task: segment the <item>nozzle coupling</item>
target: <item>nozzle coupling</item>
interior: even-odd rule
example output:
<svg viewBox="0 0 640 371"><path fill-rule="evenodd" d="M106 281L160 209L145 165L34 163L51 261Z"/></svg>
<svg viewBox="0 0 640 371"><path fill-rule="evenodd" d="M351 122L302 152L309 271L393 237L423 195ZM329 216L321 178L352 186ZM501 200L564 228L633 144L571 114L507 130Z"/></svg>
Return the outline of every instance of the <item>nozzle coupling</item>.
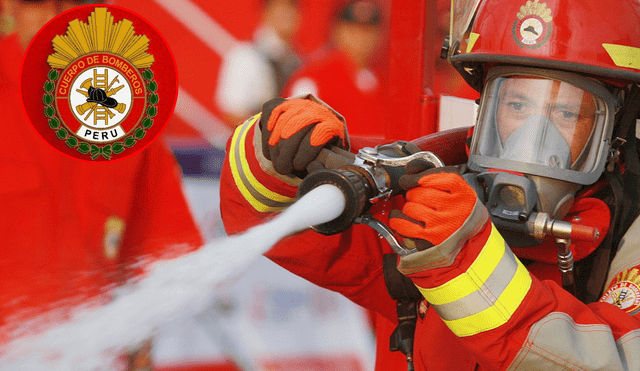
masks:
<svg viewBox="0 0 640 371"><path fill-rule="evenodd" d="M310 227L317 232L326 235L331 235L343 232L351 226L357 217L366 212L370 205L368 201L372 197L373 189L367 175L356 166L346 166L339 169L323 169L315 171L304 178L298 188L297 199L299 199L307 193L319 186L325 184L329 184L338 188L345 195L346 205L344 211L339 217L331 221Z"/></svg>
<svg viewBox="0 0 640 371"><path fill-rule="evenodd" d="M346 230L354 223L366 223L381 233L392 236L381 223L372 218L362 218L373 204L389 198L404 191L399 184L399 179L404 173L404 166L411 161L417 159L431 163L435 167L445 166L438 157L427 151L412 153L412 146L405 142L396 142L391 144L374 148L368 147L362 148L356 156L348 152L337 148L323 149L317 160L324 165L324 169L311 170L298 187L298 199L315 188L323 184L331 184L340 189L344 194L347 204L343 213L337 218L329 222L310 227L315 231L327 235L337 234ZM418 147L413 148L419 151Z"/></svg>

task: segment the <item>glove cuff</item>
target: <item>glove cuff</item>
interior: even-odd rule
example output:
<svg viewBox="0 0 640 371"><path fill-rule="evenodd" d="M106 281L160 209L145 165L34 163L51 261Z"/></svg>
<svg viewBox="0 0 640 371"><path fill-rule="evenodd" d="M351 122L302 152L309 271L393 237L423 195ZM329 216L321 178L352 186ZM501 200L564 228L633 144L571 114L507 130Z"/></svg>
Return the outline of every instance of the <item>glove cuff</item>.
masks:
<svg viewBox="0 0 640 371"><path fill-rule="evenodd" d="M419 252L402 257L398 267L401 273L407 275L431 269L449 267L453 265L462 248L465 243L478 234L489 220L489 216L487 210L481 202L477 200L472 211L460 228L459 228L445 240L440 244Z"/></svg>
<svg viewBox="0 0 640 371"><path fill-rule="evenodd" d="M298 177L290 175L284 175L277 172L273 166L273 164L264 154L262 147L263 139L262 141L263 135L259 127L256 124L256 128L252 128L253 132L253 138L251 138L251 144L255 149L255 157L259 165L262 172L270 178L278 180L274 186L279 189L283 188L287 188L286 196L294 198L297 191L297 188L302 181L302 179Z"/></svg>

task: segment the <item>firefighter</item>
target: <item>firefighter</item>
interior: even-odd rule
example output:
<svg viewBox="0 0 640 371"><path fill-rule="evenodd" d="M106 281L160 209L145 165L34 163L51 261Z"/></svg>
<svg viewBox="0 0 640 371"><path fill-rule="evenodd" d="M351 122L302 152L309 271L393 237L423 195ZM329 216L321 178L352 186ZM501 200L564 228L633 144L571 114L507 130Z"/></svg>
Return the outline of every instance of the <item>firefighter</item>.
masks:
<svg viewBox="0 0 640 371"><path fill-rule="evenodd" d="M407 194L374 204L370 212L394 229L409 253L397 259L397 267L420 291L413 345L407 353L415 370L639 370L637 334L640 328L640 252L637 248L640 162L636 148L635 126L640 112L640 64L635 56L640 47L639 31L628 26L640 20L640 4L631 0L619 1L615 7L603 7L600 2L486 0L454 3L454 20L450 42L449 60L470 85L482 93L477 121L472 131L467 164L436 169L417 162L409 163L400 182ZM229 233L238 232L271 216L294 200L296 188L308 170L320 167L315 160L322 146L349 146L343 117L312 97L267 102L261 114L249 120L232 136L221 182L223 219ZM322 236L310 231L283 239L266 254L271 260L319 285L340 292L352 300L393 320L397 308L384 282L383 257L392 250L368 226L354 225L338 235Z"/></svg>

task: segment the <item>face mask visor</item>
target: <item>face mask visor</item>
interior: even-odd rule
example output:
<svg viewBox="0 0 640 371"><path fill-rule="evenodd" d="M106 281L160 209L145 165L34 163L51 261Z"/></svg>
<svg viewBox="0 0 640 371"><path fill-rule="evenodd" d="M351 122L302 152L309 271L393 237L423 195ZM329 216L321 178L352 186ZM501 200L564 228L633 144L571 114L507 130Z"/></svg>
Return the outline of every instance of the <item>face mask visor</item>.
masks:
<svg viewBox="0 0 640 371"><path fill-rule="evenodd" d="M551 178L585 185L594 183L601 175L607 158L617 102L613 95L597 81L569 73L514 67L495 67L488 75L480 107L479 118L474 133L469 160L469 167L477 171L485 171L489 169L498 169Z"/></svg>

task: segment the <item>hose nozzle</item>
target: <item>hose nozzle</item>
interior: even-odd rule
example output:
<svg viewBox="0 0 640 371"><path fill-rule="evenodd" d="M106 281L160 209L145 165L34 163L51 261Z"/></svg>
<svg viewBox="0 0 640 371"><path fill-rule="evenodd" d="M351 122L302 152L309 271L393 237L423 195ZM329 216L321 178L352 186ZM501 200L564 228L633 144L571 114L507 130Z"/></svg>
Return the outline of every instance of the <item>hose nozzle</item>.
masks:
<svg viewBox="0 0 640 371"><path fill-rule="evenodd" d="M380 146L375 148L365 147L356 155L337 148L323 149L317 160L325 167L314 171L308 169L309 173L303 180L299 186L297 195L298 199L315 188L323 184L331 184L341 190L347 202L344 212L337 218L329 222L310 227L321 234L330 235L342 232L349 228L352 224L360 222L359 217L366 213L373 203L405 192L400 186L398 180L404 173L404 166L411 161L418 158L429 162L435 167L443 166L442 161L433 153L426 151L422 151L406 142L396 142L388 145Z"/></svg>
<svg viewBox="0 0 640 371"><path fill-rule="evenodd" d="M298 187L297 198L299 199L314 188L324 184L330 184L341 190L345 197L346 205L342 214L337 218L325 223L310 227L317 232L326 235L331 235L343 232L353 224L356 218L366 211L369 206L368 201L370 194L370 187L368 183L364 178L353 171L345 169L322 169L309 174Z"/></svg>

